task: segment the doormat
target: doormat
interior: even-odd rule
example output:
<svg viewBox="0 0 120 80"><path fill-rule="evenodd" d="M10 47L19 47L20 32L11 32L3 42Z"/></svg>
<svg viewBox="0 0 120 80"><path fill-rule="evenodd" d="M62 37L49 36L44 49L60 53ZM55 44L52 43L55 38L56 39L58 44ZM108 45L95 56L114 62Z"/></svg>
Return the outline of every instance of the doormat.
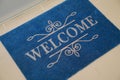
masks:
<svg viewBox="0 0 120 80"><path fill-rule="evenodd" d="M84 68L92 62L103 55L116 46L120 43L120 31L97 9L88 1L84 0L68 0L41 15L40 15L33 19L19 26L15 29L1 36L1 41L2 43L8 51L11 56L14 60L26 78L28 80L66 80L77 72Z"/></svg>

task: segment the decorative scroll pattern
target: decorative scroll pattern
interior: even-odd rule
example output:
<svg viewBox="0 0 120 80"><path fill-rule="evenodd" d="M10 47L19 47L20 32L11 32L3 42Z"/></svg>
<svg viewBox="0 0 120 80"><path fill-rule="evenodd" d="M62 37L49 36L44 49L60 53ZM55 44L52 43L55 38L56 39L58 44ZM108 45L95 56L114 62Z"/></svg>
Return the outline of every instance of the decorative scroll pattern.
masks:
<svg viewBox="0 0 120 80"><path fill-rule="evenodd" d="M80 43L81 42L90 42L98 38L100 36L97 34L93 35L91 39L85 40L83 40L81 39L85 37L89 34L86 34L84 35L72 43L65 47L59 51L53 54L48 58L51 58L55 56L55 55L59 55L58 56L57 60L52 62L47 65L47 68L51 68L56 64L58 63L62 55L63 52L66 56L70 56L75 55L76 57L80 57L80 55L78 51L79 51L83 48L82 47Z"/></svg>
<svg viewBox="0 0 120 80"><path fill-rule="evenodd" d="M39 42L50 35L56 32L64 27L69 25L75 21L76 20L73 20L69 22L68 23L69 18L70 18L76 15L78 13L76 12L72 12L71 14L67 16L63 24L59 21L52 22L51 20L48 20L48 24L50 25L46 26L45 31L48 33L44 34L36 34L27 38L27 41L32 41L35 37L39 36L43 36L44 37L36 42Z"/></svg>

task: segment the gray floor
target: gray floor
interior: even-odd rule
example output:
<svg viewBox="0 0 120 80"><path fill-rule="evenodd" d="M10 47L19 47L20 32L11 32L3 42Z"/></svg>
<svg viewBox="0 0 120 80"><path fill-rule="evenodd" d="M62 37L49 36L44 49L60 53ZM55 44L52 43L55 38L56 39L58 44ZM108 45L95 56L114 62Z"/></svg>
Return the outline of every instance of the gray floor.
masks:
<svg viewBox="0 0 120 80"><path fill-rule="evenodd" d="M31 3L32 5L33 1L35 4L35 1L37 2L36 3L44 0L5 0L0 0L0 21L4 21L3 20L12 16L15 15L16 11L18 12L22 10L28 6L29 4L29 7Z"/></svg>

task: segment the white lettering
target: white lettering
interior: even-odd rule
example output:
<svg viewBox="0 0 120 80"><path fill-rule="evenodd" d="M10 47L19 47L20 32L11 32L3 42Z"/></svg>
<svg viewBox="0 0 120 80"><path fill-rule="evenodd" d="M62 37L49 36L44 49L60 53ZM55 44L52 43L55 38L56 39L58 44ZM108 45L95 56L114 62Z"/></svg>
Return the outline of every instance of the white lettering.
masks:
<svg viewBox="0 0 120 80"><path fill-rule="evenodd" d="M35 49L32 49L31 52L32 54L29 53L29 52L25 54L25 55L29 57L33 60L36 61L36 57L37 57L41 58L40 49L39 51L39 46L35 48L38 50L36 52Z"/></svg>

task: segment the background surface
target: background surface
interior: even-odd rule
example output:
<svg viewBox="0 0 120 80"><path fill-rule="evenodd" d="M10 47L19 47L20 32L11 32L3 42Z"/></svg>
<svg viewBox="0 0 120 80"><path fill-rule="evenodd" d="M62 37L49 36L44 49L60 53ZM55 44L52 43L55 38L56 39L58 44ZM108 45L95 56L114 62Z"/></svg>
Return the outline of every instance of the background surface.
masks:
<svg viewBox="0 0 120 80"><path fill-rule="evenodd" d="M120 45L110 51L106 54L85 68L81 71L79 71L76 75L72 76L69 80L120 80L120 62ZM46 0L41 3L16 15L15 16L8 19L1 23L0 24L0 35L4 34L9 31L31 19L36 16L48 10L58 4L59 4L65 0ZM22 74L8 53L3 46L1 42L0 43L0 80L25 80L24 76ZM91 1L106 17L120 29L120 0L91 0ZM2 14L4 13L0 14L0 15L4 15ZM28 0L30 1L32 1L32 0ZM0 4L2 4L1 1ZM4 0L7 1L9 0ZM19 0L15 0L17 1ZM24 3L23 5L25 5ZM6 6L5 8L7 8ZM18 11L19 13L19 10Z"/></svg>

